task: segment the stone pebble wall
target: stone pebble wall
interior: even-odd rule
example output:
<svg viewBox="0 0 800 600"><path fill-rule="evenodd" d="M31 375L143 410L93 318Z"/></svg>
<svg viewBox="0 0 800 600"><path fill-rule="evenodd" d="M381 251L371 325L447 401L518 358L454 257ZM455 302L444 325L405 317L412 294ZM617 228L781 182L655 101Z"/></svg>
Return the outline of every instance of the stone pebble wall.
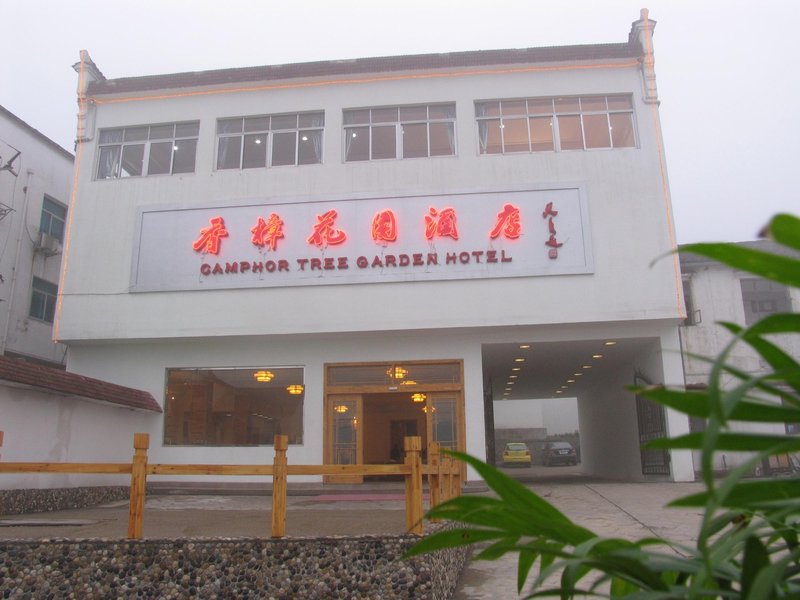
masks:
<svg viewBox="0 0 800 600"><path fill-rule="evenodd" d="M394 599L446 600L452 597L459 576L470 553L465 549L449 550L403 560L403 553L420 539L414 535L276 539L227 538L168 540L76 540L0 541L0 597L14 599L75 598L87 599L128 598L276 599Z"/></svg>
<svg viewBox="0 0 800 600"><path fill-rule="evenodd" d="M0 515L14 515L83 508L125 499L129 499L131 489L127 486L105 487L92 487L0 490Z"/></svg>

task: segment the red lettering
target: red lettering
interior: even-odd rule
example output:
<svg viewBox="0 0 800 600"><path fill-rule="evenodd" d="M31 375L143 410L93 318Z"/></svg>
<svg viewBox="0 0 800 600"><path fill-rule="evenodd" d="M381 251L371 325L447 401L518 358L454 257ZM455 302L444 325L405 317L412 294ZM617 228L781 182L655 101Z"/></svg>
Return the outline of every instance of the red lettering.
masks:
<svg viewBox="0 0 800 600"><path fill-rule="evenodd" d="M239 266L239 270L241 273L245 273L245 272L250 270L251 266L249 262L247 261L240 261Z"/></svg>
<svg viewBox="0 0 800 600"><path fill-rule="evenodd" d="M409 256L405 254L401 254L399 257L399 265L402 266L408 266L410 263L410 258Z"/></svg>
<svg viewBox="0 0 800 600"><path fill-rule="evenodd" d="M427 265L438 265L438 254L436 253L428 253L427 258Z"/></svg>
<svg viewBox="0 0 800 600"><path fill-rule="evenodd" d="M215 265L212 271L212 274L223 274L224 270L223 269L219 263L215 263Z"/></svg>
<svg viewBox="0 0 800 600"><path fill-rule="evenodd" d="M455 264L457 261L458 255L454 252L452 253L447 253L446 255L446 259L445 264Z"/></svg>
<svg viewBox="0 0 800 600"><path fill-rule="evenodd" d="M512 257L508 256L508 258L505 253L505 250L502 250L501 253L501 262L512 262Z"/></svg>
<svg viewBox="0 0 800 600"><path fill-rule="evenodd" d="M459 259L462 264L466 264L469 263L470 257L470 253L465 251L459 254Z"/></svg>
<svg viewBox="0 0 800 600"><path fill-rule="evenodd" d="M299 269L300 271L304 271L305 270L305 266L308 262L308 259L302 258L301 259L297 259L297 261L299 265Z"/></svg>
<svg viewBox="0 0 800 600"><path fill-rule="evenodd" d="M321 270L322 266L322 264L321 259L316 258L312 258L310 261L310 270Z"/></svg>
<svg viewBox="0 0 800 600"><path fill-rule="evenodd" d="M193 249L198 252L207 252L215 255L219 253L221 241L220 239L229 235L225 228L224 221L222 217L217 216L210 219L210 226L206 228L201 229L199 238L192 245Z"/></svg>
<svg viewBox="0 0 800 600"><path fill-rule="evenodd" d="M281 272L289 272L289 263L286 259L282 259L278 261L278 271Z"/></svg>
<svg viewBox="0 0 800 600"><path fill-rule="evenodd" d="M367 267L369 264L367 258L363 256L359 256L356 260L357 267L362 269Z"/></svg>
<svg viewBox="0 0 800 600"><path fill-rule="evenodd" d="M496 251L494 250L490 250L486 252L487 259L487 263L494 263L498 262L498 260L496 256Z"/></svg>
<svg viewBox="0 0 800 600"><path fill-rule="evenodd" d="M237 273L238 271L238 264L236 263L230 263L226 262L225 267L225 273Z"/></svg>
<svg viewBox="0 0 800 600"><path fill-rule="evenodd" d="M271 273L275 271L276 267L276 263L274 261L270 260L266 262L266 268L267 272Z"/></svg>
<svg viewBox="0 0 800 600"><path fill-rule="evenodd" d="M253 262L252 265L252 271L255 273L262 273L264 270L264 263L262 262Z"/></svg>
<svg viewBox="0 0 800 600"><path fill-rule="evenodd" d="M481 262L480 257L485 253L482 251L473 251L472 254L476 259L476 261L479 265Z"/></svg>
<svg viewBox="0 0 800 600"><path fill-rule="evenodd" d="M386 255L384 259L385 261L385 265L386 267L393 266L397 266L396 263L395 256L393 255Z"/></svg>
<svg viewBox="0 0 800 600"><path fill-rule="evenodd" d="M326 257L324 260L324 269L327 270L331 270L335 269L334 260L332 257Z"/></svg>
<svg viewBox="0 0 800 600"><path fill-rule="evenodd" d="M373 260L371 265L373 268L377 266L378 267L383 267L383 264L379 256L376 255Z"/></svg>
<svg viewBox="0 0 800 600"><path fill-rule="evenodd" d="M205 276L210 275L211 273L211 266L205 263L201 265L200 270L201 274Z"/></svg>
<svg viewBox="0 0 800 600"><path fill-rule="evenodd" d="M337 269L341 269L340 270L349 268L348 264L348 260L347 257L339 257L338 260Z"/></svg>
<svg viewBox="0 0 800 600"><path fill-rule="evenodd" d="M416 266L424 266L423 258L421 253L416 253L414 254L413 255L413 265Z"/></svg>

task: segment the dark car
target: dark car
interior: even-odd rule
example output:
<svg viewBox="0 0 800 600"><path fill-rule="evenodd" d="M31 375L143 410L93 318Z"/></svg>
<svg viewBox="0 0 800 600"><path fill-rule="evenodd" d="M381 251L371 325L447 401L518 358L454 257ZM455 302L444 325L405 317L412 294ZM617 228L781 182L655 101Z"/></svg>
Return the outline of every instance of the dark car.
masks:
<svg viewBox="0 0 800 600"><path fill-rule="evenodd" d="M576 452L572 445L568 442L562 441L553 441L545 444L544 449L544 455L543 459L546 466L550 466L559 464L572 465L577 465L578 461Z"/></svg>

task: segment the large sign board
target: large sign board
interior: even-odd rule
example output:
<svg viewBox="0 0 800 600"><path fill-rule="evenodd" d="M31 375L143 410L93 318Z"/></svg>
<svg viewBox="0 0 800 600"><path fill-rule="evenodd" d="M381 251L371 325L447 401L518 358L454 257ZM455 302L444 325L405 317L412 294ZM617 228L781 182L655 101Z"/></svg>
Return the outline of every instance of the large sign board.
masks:
<svg viewBox="0 0 800 600"><path fill-rule="evenodd" d="M139 215L131 283L132 292L216 289L534 276L589 273L593 271L587 209L582 187L556 189L333 200L298 202L269 202L206 208L143 208Z"/></svg>

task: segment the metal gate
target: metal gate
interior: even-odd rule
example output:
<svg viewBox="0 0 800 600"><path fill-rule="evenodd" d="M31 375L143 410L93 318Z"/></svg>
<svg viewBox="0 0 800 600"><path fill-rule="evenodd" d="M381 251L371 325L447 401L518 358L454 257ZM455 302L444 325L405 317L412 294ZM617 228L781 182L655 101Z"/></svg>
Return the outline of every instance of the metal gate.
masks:
<svg viewBox="0 0 800 600"><path fill-rule="evenodd" d="M664 407L640 395L636 395L636 402L642 470L643 475L670 475L670 456L667 450L645 448L645 444L652 440L666 437L666 420Z"/></svg>

